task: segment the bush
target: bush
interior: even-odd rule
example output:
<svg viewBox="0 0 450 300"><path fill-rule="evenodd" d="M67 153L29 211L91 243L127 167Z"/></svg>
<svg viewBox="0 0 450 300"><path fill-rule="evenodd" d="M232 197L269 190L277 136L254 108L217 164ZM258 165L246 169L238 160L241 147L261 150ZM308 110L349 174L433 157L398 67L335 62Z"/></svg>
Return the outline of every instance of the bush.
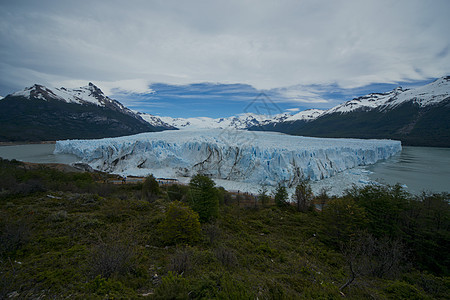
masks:
<svg viewBox="0 0 450 300"><path fill-rule="evenodd" d="M168 272L168 274L162 278L162 283L156 288L153 299L189 299L189 294L188 296L189 289L187 280L180 275L172 272Z"/></svg>
<svg viewBox="0 0 450 300"><path fill-rule="evenodd" d="M258 199L262 206L266 207L269 203L270 201L270 196L268 194L267 187L263 186L259 192Z"/></svg>
<svg viewBox="0 0 450 300"><path fill-rule="evenodd" d="M295 190L295 192L293 196L295 202L296 202L298 211L305 212L311 207L313 194L311 188L307 180L302 180L297 186Z"/></svg>
<svg viewBox="0 0 450 300"><path fill-rule="evenodd" d="M58 222L66 220L68 216L67 211L63 210L61 210L56 212L55 212L51 214L48 218L49 221L54 222Z"/></svg>
<svg viewBox="0 0 450 300"><path fill-rule="evenodd" d="M163 241L168 244L188 243L186 244L194 243L199 240L201 229L199 219L199 215L189 207L180 202L176 201L170 204L168 210L166 211L165 218L160 225L161 234Z"/></svg>
<svg viewBox="0 0 450 300"><path fill-rule="evenodd" d="M450 295L450 277L438 277L431 274L425 273L414 272L410 273L404 275L403 280L408 283L412 285L420 286L424 290L426 294L431 296L437 299L444 299Z"/></svg>
<svg viewBox="0 0 450 300"><path fill-rule="evenodd" d="M215 244L220 237L221 235L221 231L219 227L215 224L207 224L202 227L202 230L206 238L207 243L208 243L211 245Z"/></svg>
<svg viewBox="0 0 450 300"><path fill-rule="evenodd" d="M181 185L175 184L171 185L170 184L167 188L167 194L170 201L179 201L183 202L186 201L186 198L188 194L189 188L189 187Z"/></svg>
<svg viewBox="0 0 450 300"><path fill-rule="evenodd" d="M232 249L226 248L224 247L220 247L215 250L215 255L218 260L222 263L222 265L228 268L237 266L238 262L236 255Z"/></svg>
<svg viewBox="0 0 450 300"><path fill-rule="evenodd" d="M128 288L124 287L120 281L116 281L110 278L106 279L98 275L91 281L86 284L87 288L91 293L99 295L107 295L106 299L113 299L117 298L121 299L123 298L127 298L126 294L128 293L132 295L133 291Z"/></svg>
<svg viewBox="0 0 450 300"><path fill-rule="evenodd" d="M128 243L121 243L113 242L107 243L101 242L92 249L92 254L90 264L92 272L94 276L100 276L104 278L110 278L114 274L124 275L134 270L135 268L135 254L132 245Z"/></svg>
<svg viewBox="0 0 450 300"><path fill-rule="evenodd" d="M200 222L206 222L211 220L217 218L218 215L219 205L218 193L216 189L214 181L207 177L199 174L196 174L191 180L189 184L190 188L190 192L189 203L193 210L198 213Z"/></svg>
<svg viewBox="0 0 450 300"><path fill-rule="evenodd" d="M160 193L159 185L154 176L152 175L148 175L144 180L142 187L142 198L145 200L149 200L147 201L152 202L156 200Z"/></svg>
<svg viewBox="0 0 450 300"><path fill-rule="evenodd" d="M30 237L30 230L28 226L23 222L16 222L12 223L6 223L2 228L0 234L0 256L13 253L14 252L27 243Z"/></svg>
<svg viewBox="0 0 450 300"><path fill-rule="evenodd" d="M432 299L426 295L421 291L414 286L402 281L396 281L385 288L386 293L387 291L388 298L393 299L417 300L422 299Z"/></svg>
<svg viewBox="0 0 450 300"><path fill-rule="evenodd" d="M193 252L188 249L184 249L176 252L174 256L172 258L169 267L170 271L176 272L178 274L183 274L190 271L192 267L192 253Z"/></svg>
<svg viewBox="0 0 450 300"><path fill-rule="evenodd" d="M283 185L279 184L278 185L276 189L274 194L275 204L279 207L286 207L290 204L287 202L288 198L288 194L286 189Z"/></svg>
<svg viewBox="0 0 450 300"><path fill-rule="evenodd" d="M356 231L365 229L367 222L367 218L365 209L356 204L354 200L349 198L339 198L330 201L325 207L322 213L321 218L323 223L322 228L324 233L322 237L325 241L337 246L339 242L347 242Z"/></svg>

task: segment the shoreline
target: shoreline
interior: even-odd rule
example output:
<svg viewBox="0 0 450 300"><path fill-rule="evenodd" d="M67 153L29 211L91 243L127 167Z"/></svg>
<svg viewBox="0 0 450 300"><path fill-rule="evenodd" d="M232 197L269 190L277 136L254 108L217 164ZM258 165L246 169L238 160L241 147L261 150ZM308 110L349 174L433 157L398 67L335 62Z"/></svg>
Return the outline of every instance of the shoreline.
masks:
<svg viewBox="0 0 450 300"><path fill-rule="evenodd" d="M0 141L0 146L10 146L23 145L40 144L56 144L56 141L38 141L34 142L20 141L8 142L4 142Z"/></svg>

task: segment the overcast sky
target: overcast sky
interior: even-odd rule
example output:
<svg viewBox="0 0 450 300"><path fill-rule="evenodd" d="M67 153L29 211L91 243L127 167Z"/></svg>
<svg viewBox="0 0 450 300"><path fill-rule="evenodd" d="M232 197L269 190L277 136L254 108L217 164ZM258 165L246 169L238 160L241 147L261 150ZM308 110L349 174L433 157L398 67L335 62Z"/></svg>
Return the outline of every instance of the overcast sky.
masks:
<svg viewBox="0 0 450 300"><path fill-rule="evenodd" d="M168 115L170 105L176 101L194 109L188 112L177 110L177 106L171 108L175 116L200 114L214 116L223 111L226 101L246 102L261 91L269 92L284 110L317 107L327 108L346 97L356 96L373 88L387 89L399 84L421 84L450 73L450 0L365 1L361 0L260 1L196 1L107 0L47 1L0 0L0 95L5 95L36 83L52 86L78 87L92 81L107 93L133 108ZM192 83L215 83L225 102L214 102L215 89L211 95L202 91L192 94L192 89L210 85L192 85ZM170 98L161 90L176 90L180 96L184 87L191 96ZM237 113L242 104L226 114ZM244 94L235 93L237 87L244 89Z"/></svg>

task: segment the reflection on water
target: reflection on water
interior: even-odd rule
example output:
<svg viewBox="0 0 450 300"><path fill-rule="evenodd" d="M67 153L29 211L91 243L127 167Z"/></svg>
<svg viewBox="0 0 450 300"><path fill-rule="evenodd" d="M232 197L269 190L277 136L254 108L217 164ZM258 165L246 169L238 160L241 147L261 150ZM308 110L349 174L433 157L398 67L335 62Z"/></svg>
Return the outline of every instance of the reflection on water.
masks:
<svg viewBox="0 0 450 300"><path fill-rule="evenodd" d="M75 155L61 154L52 154L55 148L55 144L28 144L26 145L0 146L0 157L7 159L16 159L16 160L34 163L60 163L69 164L80 160Z"/></svg>
<svg viewBox="0 0 450 300"><path fill-rule="evenodd" d="M414 193L419 193L423 191L442 192L450 192L450 148L411 147L404 146L401 153L389 159L366 168L373 173L370 176L372 180L382 183L394 184L399 183L407 186L407 190Z"/></svg>

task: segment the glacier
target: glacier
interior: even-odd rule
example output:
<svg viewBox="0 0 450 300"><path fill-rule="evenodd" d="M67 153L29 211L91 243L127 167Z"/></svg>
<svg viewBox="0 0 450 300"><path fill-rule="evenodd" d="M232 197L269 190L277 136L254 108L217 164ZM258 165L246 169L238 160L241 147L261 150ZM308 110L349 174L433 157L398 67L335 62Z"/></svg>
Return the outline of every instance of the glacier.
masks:
<svg viewBox="0 0 450 300"><path fill-rule="evenodd" d="M340 172L359 166L373 164L380 160L386 159L402 150L400 141L300 137L271 132L259 132L225 129L208 129L210 130L180 131L168 131L145 133L129 136L91 140L65 140L56 142L55 153L62 154L73 154L95 169L116 174L141 176L151 174L157 177L176 178L190 177L198 172L215 179L274 186L279 183L294 187L303 177L315 181L333 176Z"/></svg>

